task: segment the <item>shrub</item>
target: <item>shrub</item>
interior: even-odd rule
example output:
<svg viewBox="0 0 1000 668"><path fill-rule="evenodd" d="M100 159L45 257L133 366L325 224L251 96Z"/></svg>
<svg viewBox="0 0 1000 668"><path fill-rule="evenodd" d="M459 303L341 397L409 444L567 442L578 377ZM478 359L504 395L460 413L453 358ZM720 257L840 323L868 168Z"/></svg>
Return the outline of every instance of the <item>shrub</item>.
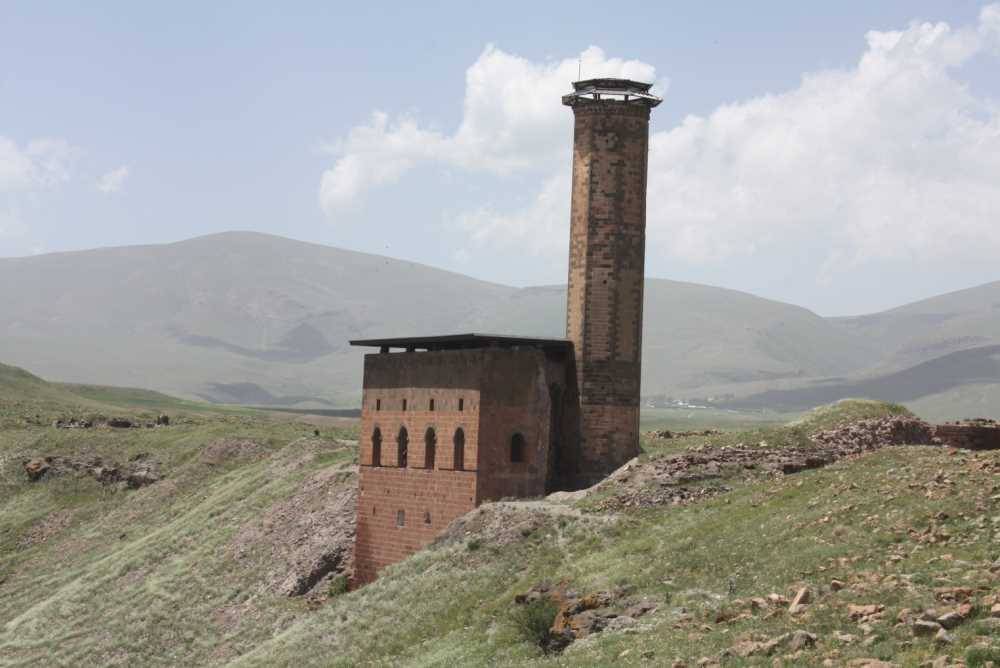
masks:
<svg viewBox="0 0 1000 668"><path fill-rule="evenodd" d="M328 591L330 598L342 595L348 591L348 580L347 576L343 574L339 574L330 580Z"/></svg>
<svg viewBox="0 0 1000 668"><path fill-rule="evenodd" d="M558 605L552 600L548 598L541 598L522 605L517 605L512 614L512 621L519 635L524 641L539 647L548 652L551 645L551 629L559 609Z"/></svg>
<svg viewBox="0 0 1000 668"><path fill-rule="evenodd" d="M972 647L967 650L965 654L965 659L966 663L969 668L975 668L986 665L989 661L995 664L1000 664L1000 649L993 647Z"/></svg>

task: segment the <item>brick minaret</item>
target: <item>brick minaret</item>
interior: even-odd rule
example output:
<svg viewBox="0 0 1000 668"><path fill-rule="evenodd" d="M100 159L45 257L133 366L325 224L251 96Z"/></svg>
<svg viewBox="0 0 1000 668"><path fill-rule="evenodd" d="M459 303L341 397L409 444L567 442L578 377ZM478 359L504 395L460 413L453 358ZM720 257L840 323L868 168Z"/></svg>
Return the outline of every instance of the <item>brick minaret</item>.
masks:
<svg viewBox="0 0 1000 668"><path fill-rule="evenodd" d="M649 93L650 84L618 79L595 79L574 83L574 91L562 98L564 104L573 108L575 118L567 318L567 338L573 341L581 409L581 444L578 477L581 484L596 480L639 453L639 420L648 133L650 110L662 101Z"/></svg>

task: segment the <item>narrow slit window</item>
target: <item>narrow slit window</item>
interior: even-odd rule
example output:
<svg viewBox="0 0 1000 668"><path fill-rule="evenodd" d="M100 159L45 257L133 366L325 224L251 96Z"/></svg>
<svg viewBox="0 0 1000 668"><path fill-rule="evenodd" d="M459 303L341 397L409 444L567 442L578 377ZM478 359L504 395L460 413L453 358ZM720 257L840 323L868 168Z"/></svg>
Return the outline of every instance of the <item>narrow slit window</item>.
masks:
<svg viewBox="0 0 1000 668"><path fill-rule="evenodd" d="M381 409L381 402L380 398L378 399L376 399L376 408L375 406L376 411L380 411Z"/></svg>
<svg viewBox="0 0 1000 668"><path fill-rule="evenodd" d="M458 428L455 433L453 441L454 450L453 453L453 468L456 470L464 470L464 456L465 438L463 428Z"/></svg>
<svg viewBox="0 0 1000 668"><path fill-rule="evenodd" d="M436 450L436 434L434 429L429 427L425 434L425 455L424 468L433 470L435 468Z"/></svg>
<svg viewBox="0 0 1000 668"><path fill-rule="evenodd" d="M432 523L431 520L431 515L429 511L425 511L424 516L424 524L429 525Z"/></svg>
<svg viewBox="0 0 1000 668"><path fill-rule="evenodd" d="M405 399L402 399L402 411L406 411L407 409L407 399L403 398Z"/></svg>
<svg viewBox="0 0 1000 668"><path fill-rule="evenodd" d="M381 452L382 438L380 430L377 426L373 431L371 440L372 444L372 455L371 464L376 467L381 466Z"/></svg>
<svg viewBox="0 0 1000 668"><path fill-rule="evenodd" d="M397 510L396 517L396 527L405 527L405 510Z"/></svg>
<svg viewBox="0 0 1000 668"><path fill-rule="evenodd" d="M463 412L464 408L464 398L459 398L458 403L458 410Z"/></svg>
<svg viewBox="0 0 1000 668"><path fill-rule="evenodd" d="M397 463L398 467L403 468L407 467L408 453L408 433L405 427L401 427L398 433L397 440Z"/></svg>
<svg viewBox="0 0 1000 668"><path fill-rule="evenodd" d="M435 409L435 401L432 397L429 401L429 411L434 411Z"/></svg>

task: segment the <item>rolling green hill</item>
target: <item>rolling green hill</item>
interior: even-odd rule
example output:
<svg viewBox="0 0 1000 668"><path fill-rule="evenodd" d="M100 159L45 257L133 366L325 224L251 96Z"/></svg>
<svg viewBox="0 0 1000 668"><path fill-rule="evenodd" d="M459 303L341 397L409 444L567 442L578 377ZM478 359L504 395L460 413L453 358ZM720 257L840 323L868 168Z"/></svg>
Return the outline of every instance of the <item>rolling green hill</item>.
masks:
<svg viewBox="0 0 1000 668"><path fill-rule="evenodd" d="M363 351L349 347L348 339L480 331L533 336L561 336L564 332L565 289L559 285L515 289L413 263L256 233L231 232L165 245L113 248L0 260L0 349L7 360L59 381L148 388L188 399L261 406L330 409L358 406ZM1000 281L871 315L826 319L802 308L727 289L660 279L646 280L643 344L643 394L649 398L721 398L735 405L794 410L852 395L906 402L941 417L961 417L979 413L999 418L1000 407L988 405L1000 374L962 371L964 360L1000 343ZM944 385L932 378L937 369L949 378Z"/></svg>
<svg viewBox="0 0 1000 668"><path fill-rule="evenodd" d="M0 260L0 345L7 359L62 381L145 387L187 397L256 405L351 406L358 400L362 352L346 345L349 338L483 331L545 336L564 334L565 291L560 286L519 289L484 282L417 264L255 233L226 233L165 245L115 248ZM688 393L708 384L847 373L875 361L873 349L806 310L731 290L663 280L647 282L645 342L645 386L649 394Z"/></svg>

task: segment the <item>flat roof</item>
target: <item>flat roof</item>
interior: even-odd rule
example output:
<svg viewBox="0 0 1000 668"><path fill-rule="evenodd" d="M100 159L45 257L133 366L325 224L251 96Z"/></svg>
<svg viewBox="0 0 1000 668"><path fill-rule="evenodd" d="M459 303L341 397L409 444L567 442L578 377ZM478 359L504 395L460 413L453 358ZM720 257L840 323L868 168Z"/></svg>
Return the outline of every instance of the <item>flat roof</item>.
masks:
<svg viewBox="0 0 1000 668"><path fill-rule="evenodd" d="M508 348L515 347L531 347L545 349L568 349L572 343L566 339L521 337L517 336L477 333L460 334L351 340L348 342L353 346L387 348L400 348L410 350L420 349L430 351L437 350L472 349L494 347Z"/></svg>
<svg viewBox="0 0 1000 668"><path fill-rule="evenodd" d="M562 97L563 104L571 107L580 104L588 104L606 101L636 105L642 105L652 108L663 102L661 98L649 92L652 84L625 79L607 78L596 78L573 82L573 92L567 94Z"/></svg>

